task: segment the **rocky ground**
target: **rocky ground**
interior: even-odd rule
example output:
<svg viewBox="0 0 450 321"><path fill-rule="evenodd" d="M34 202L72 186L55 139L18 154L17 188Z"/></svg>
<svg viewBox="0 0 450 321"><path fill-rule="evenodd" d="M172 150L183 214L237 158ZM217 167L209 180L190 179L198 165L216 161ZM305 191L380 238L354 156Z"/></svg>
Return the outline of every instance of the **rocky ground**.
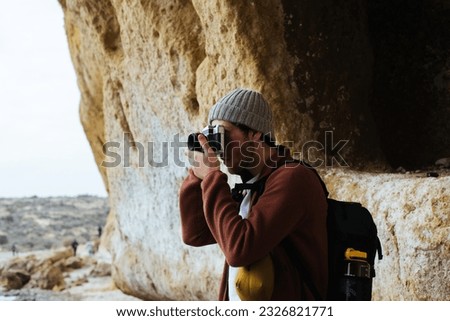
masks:
<svg viewBox="0 0 450 321"><path fill-rule="evenodd" d="M101 235L108 211L108 199L83 195L78 197L24 198L0 198L0 300L138 300L133 297L124 294L114 286L111 277L110 257L106 251L98 250ZM79 245L75 257L71 245L75 239Z"/></svg>

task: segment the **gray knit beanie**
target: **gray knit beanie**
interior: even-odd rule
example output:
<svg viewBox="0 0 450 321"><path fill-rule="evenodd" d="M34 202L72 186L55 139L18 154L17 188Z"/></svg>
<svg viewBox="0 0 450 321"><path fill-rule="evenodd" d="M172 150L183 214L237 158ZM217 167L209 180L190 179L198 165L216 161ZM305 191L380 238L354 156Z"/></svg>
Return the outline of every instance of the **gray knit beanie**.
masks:
<svg viewBox="0 0 450 321"><path fill-rule="evenodd" d="M248 126L251 129L273 136L272 117L272 112L270 107L266 101L260 93L252 90L247 89L237 88L220 99L210 110L208 119L209 125L214 120L223 120Z"/></svg>

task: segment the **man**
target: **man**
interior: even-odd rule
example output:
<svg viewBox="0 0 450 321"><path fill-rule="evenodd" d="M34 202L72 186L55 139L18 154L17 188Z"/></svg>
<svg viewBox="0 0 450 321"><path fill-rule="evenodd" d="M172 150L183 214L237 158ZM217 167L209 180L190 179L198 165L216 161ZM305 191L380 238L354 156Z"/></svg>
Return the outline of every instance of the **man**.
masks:
<svg viewBox="0 0 450 321"><path fill-rule="evenodd" d="M294 162L288 162L291 158L288 150L281 146L274 147L271 109L260 93L245 89L235 89L218 101L212 108L209 114L209 124L214 125L222 125L225 129L225 146L223 154L217 156L209 145L205 136L200 134L198 139L205 153L191 152L194 163L180 189L180 206L183 241L190 246L201 246L218 243L226 259L219 295L219 300L240 300L235 282L238 267L247 266L269 255L272 259L274 272L274 286L270 300L311 300L315 297L293 262L292 255L301 257L315 287L323 299L326 295L327 277L326 197L319 181L314 171ZM240 175L245 183L254 183L266 177L263 193L259 196L257 190L247 189L243 200L239 203L233 199L227 180L227 175L221 171L218 156L222 159L231 174ZM296 252L291 253L281 244L288 237Z"/></svg>
<svg viewBox="0 0 450 321"><path fill-rule="evenodd" d="M75 238L74 240L71 244L73 251L73 255L76 256L77 248L79 244Z"/></svg>

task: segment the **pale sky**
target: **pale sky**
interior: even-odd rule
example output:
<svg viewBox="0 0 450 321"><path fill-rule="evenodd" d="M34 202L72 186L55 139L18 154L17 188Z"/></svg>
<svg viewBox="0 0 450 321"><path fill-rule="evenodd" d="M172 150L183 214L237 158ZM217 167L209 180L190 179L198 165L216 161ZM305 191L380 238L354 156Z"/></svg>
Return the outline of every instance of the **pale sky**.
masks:
<svg viewBox="0 0 450 321"><path fill-rule="evenodd" d="M80 97L73 66L71 62L64 27L63 12L57 0L16 0L12 1L0 0L0 165L0 197L45 196L72 196L83 194L107 196L92 153L79 119L79 101Z"/></svg>

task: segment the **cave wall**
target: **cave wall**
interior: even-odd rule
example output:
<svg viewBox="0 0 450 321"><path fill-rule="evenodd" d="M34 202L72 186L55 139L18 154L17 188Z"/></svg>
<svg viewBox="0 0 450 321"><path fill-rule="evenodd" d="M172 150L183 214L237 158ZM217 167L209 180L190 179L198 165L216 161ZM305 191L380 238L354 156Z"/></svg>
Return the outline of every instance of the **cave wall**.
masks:
<svg viewBox="0 0 450 321"><path fill-rule="evenodd" d="M419 168L433 165L439 158L450 156L450 1L415 1L395 0L393 1L368 1L368 12L369 38L374 56L372 96L370 100L370 104L377 126L382 149L390 165L394 167L402 166L408 169Z"/></svg>
<svg viewBox="0 0 450 321"><path fill-rule="evenodd" d="M439 278L426 271L435 271L436 260L448 266L448 240L442 232L434 238L420 236L421 230L428 228L432 217L439 215L441 232L449 229L449 216L446 195L449 177L441 177L424 186L422 177L413 177L407 182L397 175L366 174L363 178L351 170L369 170L388 167L397 148L389 149L401 136L390 141L384 135L406 133L407 128L397 128L384 118L404 93L392 91L388 96L381 80L388 71L388 55L383 52L383 30L376 27L385 7L369 5L366 1L348 1L344 6L334 1L323 2L275 0L253 1L150 0L132 1L108 0L59 0L65 15L65 28L80 90L80 118L109 194L111 210L101 244L113 255L113 280L124 292L146 299L176 299L195 300L216 298L223 260L218 247L190 248L181 243L177 190L189 167L180 144L189 133L204 126L210 106L228 91L237 87L248 87L261 91L273 107L278 141L288 144L297 155L325 168L326 183L334 188L337 197L350 199L358 197L368 206L381 230L387 255L380 265L377 280L387 281L391 289L377 282L373 293L375 299L448 299L449 293ZM417 217L416 227L411 232L403 222L402 209L408 202L407 194L399 200L388 186L390 181L401 191L410 185L425 191L408 218ZM428 86L437 89L440 104L428 108L438 111L447 109L448 88L439 81ZM443 135L448 122L444 121L443 126L427 134L434 143L449 141ZM421 263L424 274L412 283L413 271L410 267ZM445 156L445 150L429 147L430 158ZM439 77L443 69L433 68L427 75L428 79ZM386 86L403 78L401 67ZM418 88L407 97L410 102L423 94ZM427 197L434 194L439 205L431 208ZM418 248L428 249L420 259L413 255ZM401 159L418 159L413 152Z"/></svg>

